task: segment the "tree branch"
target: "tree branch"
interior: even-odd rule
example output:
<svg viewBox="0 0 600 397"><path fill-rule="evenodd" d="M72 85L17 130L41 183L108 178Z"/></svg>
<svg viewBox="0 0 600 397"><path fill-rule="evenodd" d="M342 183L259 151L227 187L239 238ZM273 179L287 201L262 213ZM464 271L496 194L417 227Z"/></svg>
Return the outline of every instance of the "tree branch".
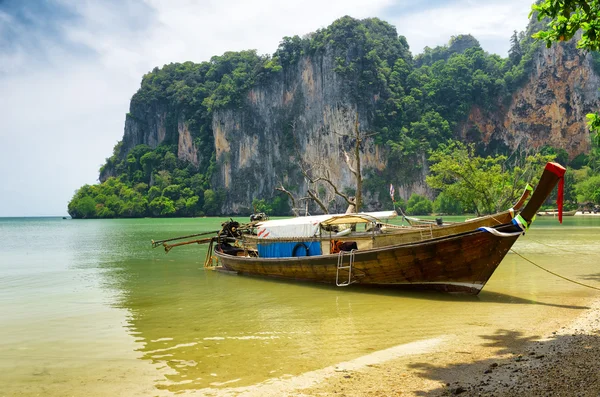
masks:
<svg viewBox="0 0 600 397"><path fill-rule="evenodd" d="M284 193L289 197L292 202L292 211L296 217L299 215L296 206L296 200L293 194L282 186L284 185L282 183L280 187L276 187L275 190L280 191Z"/></svg>
<svg viewBox="0 0 600 397"><path fill-rule="evenodd" d="M307 191L310 199L312 200L322 209L325 214L328 214L329 212L327 207L321 200L317 195L316 193L309 189Z"/></svg>
<svg viewBox="0 0 600 397"><path fill-rule="evenodd" d="M349 196L341 192L338 188L331 180L328 173L327 177L319 177L314 180L314 182L321 181L323 181L329 184L334 190L335 194L341 197L345 200L348 205L355 205L355 202L351 200Z"/></svg>
<svg viewBox="0 0 600 397"><path fill-rule="evenodd" d="M348 167L352 173L353 175L357 176L357 171L353 166L352 168L351 162L349 156L346 151L344 151L345 161Z"/></svg>

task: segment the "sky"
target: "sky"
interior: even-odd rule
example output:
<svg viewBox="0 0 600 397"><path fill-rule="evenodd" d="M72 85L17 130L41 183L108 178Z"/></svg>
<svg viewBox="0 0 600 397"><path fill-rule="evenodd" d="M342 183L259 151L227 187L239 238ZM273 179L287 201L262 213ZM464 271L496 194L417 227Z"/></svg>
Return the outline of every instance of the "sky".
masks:
<svg viewBox="0 0 600 397"><path fill-rule="evenodd" d="M425 48L446 44L452 35L471 33L487 52L507 56L510 34L525 29L532 0L447 0L305 0L301 1L268 0L0 0L0 216L67 216L67 205L76 190L84 184L98 183L98 170L122 136L130 99L139 87L143 75L155 67L174 62L201 62L228 51L255 49L261 54L273 54L283 36L303 35L329 25L336 19L346 15L356 18L378 17L394 25L407 39L414 56Z"/></svg>

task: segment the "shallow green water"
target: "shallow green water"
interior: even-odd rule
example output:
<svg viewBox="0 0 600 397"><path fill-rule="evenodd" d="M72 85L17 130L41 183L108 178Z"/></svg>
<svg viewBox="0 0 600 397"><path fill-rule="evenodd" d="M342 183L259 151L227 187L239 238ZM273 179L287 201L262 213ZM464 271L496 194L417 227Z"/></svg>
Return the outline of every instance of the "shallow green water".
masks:
<svg viewBox="0 0 600 397"><path fill-rule="evenodd" d="M475 338L502 329L523 329L578 314L597 293L566 282L536 268L512 253L507 256L479 297L424 293L298 284L222 274L202 269L206 247L196 245L177 248L167 255L160 249L151 250L149 240L218 229L221 219L64 220L59 218L0 219L0 391L0 395L156 395L223 387L251 385L272 378L303 373L403 343L444 335L471 335ZM554 219L538 219L531 230L516 243L515 250L547 268L586 283L600 286L600 217L568 217L562 226Z"/></svg>

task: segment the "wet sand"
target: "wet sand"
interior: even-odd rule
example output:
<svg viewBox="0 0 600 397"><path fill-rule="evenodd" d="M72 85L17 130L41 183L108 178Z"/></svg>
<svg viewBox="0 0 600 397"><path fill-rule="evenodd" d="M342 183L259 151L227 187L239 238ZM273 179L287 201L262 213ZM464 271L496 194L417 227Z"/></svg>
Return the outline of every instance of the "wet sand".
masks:
<svg viewBox="0 0 600 397"><path fill-rule="evenodd" d="M562 326L553 321L554 329L546 329L537 336L525 335L517 331L504 330L495 335L483 337L489 341L481 345L476 343L469 345L458 336L447 342L455 344L450 347L439 344L436 349L425 354L407 357L380 364L373 364L359 371L345 371L328 379L316 386L289 394L307 396L456 396L600 396L600 299L596 299L583 314Z"/></svg>

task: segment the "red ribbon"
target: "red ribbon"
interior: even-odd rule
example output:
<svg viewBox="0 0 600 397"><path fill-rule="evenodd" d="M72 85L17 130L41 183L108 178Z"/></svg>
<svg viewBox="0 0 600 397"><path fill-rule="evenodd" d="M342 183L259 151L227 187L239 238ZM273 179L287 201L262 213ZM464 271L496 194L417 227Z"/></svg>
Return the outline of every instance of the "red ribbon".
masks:
<svg viewBox="0 0 600 397"><path fill-rule="evenodd" d="M559 180L558 187L557 200L558 214L559 222L562 223L563 207L564 185L564 176L566 169L557 163L552 162L547 164L545 168L553 173L560 178Z"/></svg>
<svg viewBox="0 0 600 397"><path fill-rule="evenodd" d="M563 206L564 186L564 176L560 178L558 185L557 201L558 213L558 218L560 223L562 224L563 210Z"/></svg>

